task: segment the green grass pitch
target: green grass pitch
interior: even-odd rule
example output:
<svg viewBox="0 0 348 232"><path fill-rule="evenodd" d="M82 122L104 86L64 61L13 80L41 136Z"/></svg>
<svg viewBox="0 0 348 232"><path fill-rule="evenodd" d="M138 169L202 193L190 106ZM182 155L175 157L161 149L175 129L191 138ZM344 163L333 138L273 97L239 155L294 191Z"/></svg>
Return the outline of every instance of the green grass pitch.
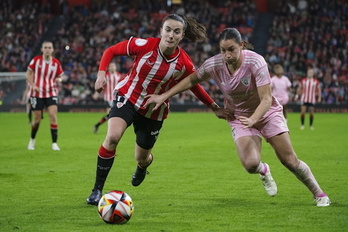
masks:
<svg viewBox="0 0 348 232"><path fill-rule="evenodd" d="M278 185L278 194L274 197L269 197L264 190L258 175L250 175L242 167L237 156L227 123L217 118L211 113L171 113L165 122L158 140L153 150L154 161L149 169L150 173L140 187L133 187L129 182L136 166L134 159L134 139L133 128L128 129L118 147L116 160L105 185L104 192L115 189L125 191L132 197L135 207L135 211L130 221L124 225L110 225L103 222L97 212L97 207L87 205L85 201L90 192L94 182L97 151L105 136L106 124L101 126L98 134L92 133L92 126L104 115L100 113L59 113L59 145L62 151L52 151L48 117L46 113L36 138L36 150L28 151L26 147L29 140L30 130L27 117L24 113L0 113L0 231L46 231L53 232L76 231L86 232L91 231L180 232L275 231L348 231L348 114L315 114L315 131L299 129L299 113L289 113L288 120L293 145L299 157L309 165L321 186L331 198L333 204L329 207L316 207L311 194L293 175L280 164L269 144L263 143L262 160L270 164L273 176Z"/></svg>

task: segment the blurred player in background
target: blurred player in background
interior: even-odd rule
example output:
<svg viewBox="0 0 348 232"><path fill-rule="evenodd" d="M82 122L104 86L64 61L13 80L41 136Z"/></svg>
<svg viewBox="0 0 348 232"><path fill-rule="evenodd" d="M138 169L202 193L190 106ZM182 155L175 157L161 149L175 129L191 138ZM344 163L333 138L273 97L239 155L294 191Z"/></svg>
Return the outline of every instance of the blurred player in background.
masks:
<svg viewBox="0 0 348 232"><path fill-rule="evenodd" d="M213 78L224 95L225 105L226 111L233 112L235 117L227 119L231 128L238 155L244 168L251 174L259 174L265 189L269 196L273 196L277 194L277 186L271 175L270 168L268 164L261 162L261 148L262 142L261 137L262 135L273 148L278 158L284 166L290 170L312 193L318 206L330 206L330 200L320 187L307 164L299 160L291 144L287 126L282 111L282 107L272 94L270 84L271 82L267 64L263 57L256 53L245 49L252 48L252 45L243 40L239 31L234 28L227 28L219 35L219 45L221 54L216 55L208 59L199 67L195 73L191 74L174 87L161 95L148 95L145 107L149 107L149 109L156 110L170 97L191 87L203 81Z"/></svg>
<svg viewBox="0 0 348 232"><path fill-rule="evenodd" d="M30 101L30 85L27 81L26 86L26 87L23 93L22 98L22 104L25 104L26 106L26 112L28 116L29 124L33 123L32 122L32 113Z"/></svg>
<svg viewBox="0 0 348 232"><path fill-rule="evenodd" d="M274 71L275 75L271 77L271 83L272 93L277 99L282 106L283 108L283 114L285 119L287 119L286 108L286 106L289 100L289 95L291 88L291 83L288 77L284 75L284 71L283 67L279 64L274 65Z"/></svg>
<svg viewBox="0 0 348 232"><path fill-rule="evenodd" d="M49 115L51 135L52 139L52 150L60 150L60 149L57 143L58 135L58 124L57 120L58 102L58 82L61 82L61 78L63 74L63 70L61 66L60 61L53 57L54 48L52 42L44 41L41 48L43 55L36 56L31 61L28 67L26 74L27 81L30 86L30 102L32 111L34 115L34 121L32 122L31 135L28 147L29 150L35 150L35 138L42 118L43 110L46 106Z"/></svg>
<svg viewBox="0 0 348 232"><path fill-rule="evenodd" d="M112 106L113 102L114 99L115 101L114 88L115 88L117 83L121 80L121 75L118 71L117 73L117 68L116 63L110 63L108 69L108 71L105 76L106 84L103 93L103 98L106 104L107 104L106 113L108 113L104 116L94 125L93 130L94 133L97 133L100 125L107 121L109 116L109 112Z"/></svg>
<svg viewBox="0 0 348 232"><path fill-rule="evenodd" d="M154 159L152 149L160 133L162 127L163 121L167 116L168 112L168 101L156 110L144 108L146 94L160 94L176 85L179 81L191 73L195 72L195 69L191 59L185 51L177 45L184 37L193 42L206 40L206 30L205 26L197 22L196 20L175 14L170 14L163 19L160 31L160 38L149 38L145 39L132 37L129 40L118 43L110 47L105 50L101 59L98 75L95 85L95 89L99 92L104 88L105 82L105 71L114 56L133 56L133 66L123 80L118 83L116 87L117 95L109 114L108 129L105 140L100 147L98 152L95 183L91 193L87 200L87 204L97 205L101 195L103 187L109 172L112 167L116 153L117 146L121 139L123 134L128 127L133 124L134 131L136 135L135 154L135 158L137 166L132 178L131 182L133 186L137 186L142 183L147 173L147 169ZM223 111L218 106L209 96L199 84L190 89L198 99L213 110L217 115ZM219 115L221 118L225 115Z"/></svg>
<svg viewBox="0 0 348 232"><path fill-rule="evenodd" d="M300 117L301 121L301 125L300 129L303 130L305 127L305 115L308 109L309 109L309 125L311 130L314 130L313 124L314 120L315 105L317 102L321 103L321 89L320 82L315 78L314 77L314 69L311 65L307 69L307 77L304 78L300 81L299 86L297 90L297 94L295 97L295 101L296 99L297 101L300 96L301 104L301 115Z"/></svg>

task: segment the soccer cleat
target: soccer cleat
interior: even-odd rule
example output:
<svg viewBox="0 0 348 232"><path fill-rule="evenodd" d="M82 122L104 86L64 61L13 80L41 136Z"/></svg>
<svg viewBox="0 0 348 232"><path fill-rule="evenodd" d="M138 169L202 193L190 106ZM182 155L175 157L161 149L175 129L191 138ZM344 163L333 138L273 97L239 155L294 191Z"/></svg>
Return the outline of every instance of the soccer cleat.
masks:
<svg viewBox="0 0 348 232"><path fill-rule="evenodd" d="M98 205L100 198L101 200L102 194L102 193L100 189L93 189L91 194L90 195L86 200L87 204L92 205Z"/></svg>
<svg viewBox="0 0 348 232"><path fill-rule="evenodd" d="M314 201L315 201L318 207L323 207L328 206L332 203L331 202L328 196L327 195L320 197L316 197Z"/></svg>
<svg viewBox="0 0 348 232"><path fill-rule="evenodd" d="M310 126L310 130L314 130L314 127L312 126Z"/></svg>
<svg viewBox="0 0 348 232"><path fill-rule="evenodd" d="M60 149L58 145L56 144L58 143L52 143L52 150L59 151Z"/></svg>
<svg viewBox="0 0 348 232"><path fill-rule="evenodd" d="M300 129L303 130L306 128L303 126L301 126Z"/></svg>
<svg viewBox="0 0 348 232"><path fill-rule="evenodd" d="M132 185L134 186L138 186L142 183L145 178L146 174L151 174L145 169L148 167L142 168L138 166L137 166L136 170L133 175L132 178Z"/></svg>
<svg viewBox="0 0 348 232"><path fill-rule="evenodd" d="M98 132L98 126L94 126L93 128L93 132L96 133Z"/></svg>
<svg viewBox="0 0 348 232"><path fill-rule="evenodd" d="M28 147L28 150L35 150L35 139L30 138L32 139L30 139L27 149Z"/></svg>
<svg viewBox="0 0 348 232"><path fill-rule="evenodd" d="M260 179L261 179L265 189L269 196L275 196L277 193L277 186L275 182L272 177L269 165L265 163L264 163L267 167L267 171L265 175L261 175L260 173Z"/></svg>

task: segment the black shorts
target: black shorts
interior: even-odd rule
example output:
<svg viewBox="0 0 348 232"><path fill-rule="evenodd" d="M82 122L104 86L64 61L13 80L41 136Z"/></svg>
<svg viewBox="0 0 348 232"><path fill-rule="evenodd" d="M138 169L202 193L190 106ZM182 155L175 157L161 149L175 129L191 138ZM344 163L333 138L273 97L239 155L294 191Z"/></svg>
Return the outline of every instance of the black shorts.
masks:
<svg viewBox="0 0 348 232"><path fill-rule="evenodd" d="M48 107L52 105L58 105L58 97L42 98L30 97L29 102L32 108L32 110L42 110L45 108L43 107Z"/></svg>
<svg viewBox="0 0 348 232"><path fill-rule="evenodd" d="M150 119L138 113L137 112L133 104L128 101L125 97L117 95L113 105L109 113L109 118L116 117L123 118L126 122L128 127L133 124L135 135L136 133L136 141L137 145L144 149L152 149L159 135L160 130L162 127L163 121L159 121Z"/></svg>
<svg viewBox="0 0 348 232"><path fill-rule="evenodd" d="M315 105L316 104L305 102L301 104L304 106L309 107L314 107Z"/></svg>

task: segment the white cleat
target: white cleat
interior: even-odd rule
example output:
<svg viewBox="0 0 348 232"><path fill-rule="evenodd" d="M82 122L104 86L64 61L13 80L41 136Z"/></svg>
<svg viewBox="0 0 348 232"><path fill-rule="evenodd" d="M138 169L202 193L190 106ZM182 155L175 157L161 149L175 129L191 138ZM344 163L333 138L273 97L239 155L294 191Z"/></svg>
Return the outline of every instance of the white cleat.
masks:
<svg viewBox="0 0 348 232"><path fill-rule="evenodd" d="M263 184L266 191L269 196L275 196L277 193L277 186L271 174L270 168L268 164L264 163L267 167L267 171L265 175L261 175L260 173L260 179L261 179Z"/></svg>
<svg viewBox="0 0 348 232"><path fill-rule="evenodd" d="M58 143L52 143L52 150L59 151L60 149L58 145L56 144Z"/></svg>
<svg viewBox="0 0 348 232"><path fill-rule="evenodd" d="M35 150L35 139L30 139L27 149L30 150Z"/></svg>
<svg viewBox="0 0 348 232"><path fill-rule="evenodd" d="M303 126L301 126L300 129L303 130L306 128Z"/></svg>
<svg viewBox="0 0 348 232"><path fill-rule="evenodd" d="M323 207L328 206L332 203L331 202L328 196L325 196L321 197L316 197L314 201L315 201L318 207Z"/></svg>

